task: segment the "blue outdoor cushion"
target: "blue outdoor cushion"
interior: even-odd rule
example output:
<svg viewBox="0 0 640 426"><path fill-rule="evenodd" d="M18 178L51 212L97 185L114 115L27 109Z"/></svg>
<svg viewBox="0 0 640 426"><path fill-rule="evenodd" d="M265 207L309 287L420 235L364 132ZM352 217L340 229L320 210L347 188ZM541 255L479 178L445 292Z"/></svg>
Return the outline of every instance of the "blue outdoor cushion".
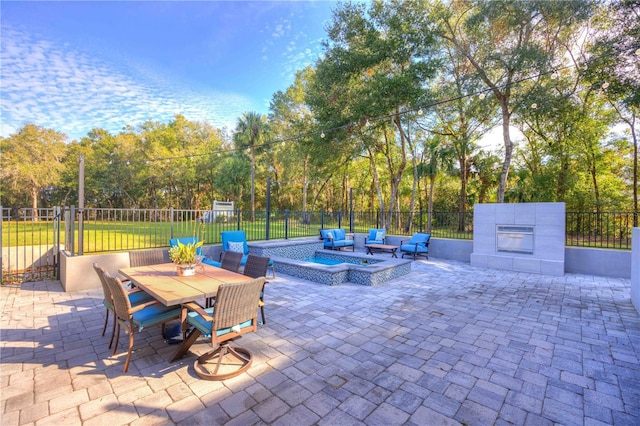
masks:
<svg viewBox="0 0 640 426"><path fill-rule="evenodd" d="M369 229L369 233L368 237L366 241L367 244L384 244L384 240L386 237L386 229Z"/></svg>
<svg viewBox="0 0 640 426"><path fill-rule="evenodd" d="M197 237L182 237L180 238L173 238L169 240L169 244L171 248L172 247L178 245L178 241L182 244L194 244L199 242L199 238ZM202 254L203 246L201 246L197 248L196 252L199 256L200 255Z"/></svg>
<svg viewBox="0 0 640 426"><path fill-rule="evenodd" d="M248 254L248 248L245 231L241 230L236 231L221 231L222 247L223 251L231 250L229 244L231 242L243 243L243 252L245 255Z"/></svg>
<svg viewBox="0 0 640 426"><path fill-rule="evenodd" d="M195 312L189 312L187 315L187 323L197 328L202 334L206 336L210 336L212 332L212 323L207 321L201 316ZM232 331L231 327L222 329L216 331L216 336L221 336L228 333ZM252 325L252 320L248 320L240 324L240 329L248 327ZM207 314L212 316L213 314L214 307L206 308L205 311Z"/></svg>
<svg viewBox="0 0 640 426"><path fill-rule="evenodd" d="M132 314L133 323L141 330L145 327L151 326L162 323L175 318L179 318L181 313L181 307L168 307L158 303L153 305L148 306L141 310Z"/></svg>

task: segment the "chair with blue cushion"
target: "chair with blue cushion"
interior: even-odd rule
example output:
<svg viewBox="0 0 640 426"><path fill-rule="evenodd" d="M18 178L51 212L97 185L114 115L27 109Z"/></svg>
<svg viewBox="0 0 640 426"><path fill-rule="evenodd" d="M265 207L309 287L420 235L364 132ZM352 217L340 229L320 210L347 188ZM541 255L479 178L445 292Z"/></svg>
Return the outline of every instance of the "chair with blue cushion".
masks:
<svg viewBox="0 0 640 426"><path fill-rule="evenodd" d="M132 305L127 293L119 278L114 277L105 272L104 275L105 280L111 292L115 312L115 316L118 324L115 343L112 354L115 355L119 339L120 329L124 328L129 335L129 345L127 357L124 365L123 372L127 372L130 362L134 341L134 333L141 331L145 328L157 325L162 325L164 335L165 322L180 318L181 310L179 307L168 307L163 305L158 301L153 299L135 306Z"/></svg>
<svg viewBox="0 0 640 426"><path fill-rule="evenodd" d="M245 266L248 258L249 252L245 231L241 230L234 231L221 231L222 248L222 252L231 251L239 252L243 254L241 262L241 266ZM272 272L272 278L275 278L275 273L274 262L270 258L268 265Z"/></svg>
<svg viewBox="0 0 640 426"><path fill-rule="evenodd" d="M210 308L203 308L196 303L190 303L183 305L183 330L191 329L184 339L183 347L187 348L201 335L210 336L212 345L214 349L199 357L194 364L195 371L201 378L209 380L222 380L237 376L245 371L250 367L252 360L251 353L246 349L229 346L231 342L245 334L257 331L257 310L260 294L265 281L264 276L248 281L229 284L222 284L218 289L214 306Z"/></svg>
<svg viewBox="0 0 640 426"><path fill-rule="evenodd" d="M97 263L93 263L93 267L99 277L103 290L104 295L103 304L106 309L106 314L102 334L104 337L109 318L109 313L111 312L113 316L113 321L111 338L109 344L110 349L112 346L115 333L116 321L117 323L113 302L113 298L109 287L104 276L105 270ZM151 300L153 300L152 296L142 290L133 288L132 290L128 290L127 295L132 306L136 306Z"/></svg>
<svg viewBox="0 0 640 426"><path fill-rule="evenodd" d="M351 247L352 251L355 251L355 243L353 239L347 239L346 230L337 228L339 229L321 229L320 232L321 237L324 241L323 245L325 249L338 250Z"/></svg>
<svg viewBox="0 0 640 426"><path fill-rule="evenodd" d="M249 254L247 262L243 271L243 274L252 278L266 277L267 270L270 260L268 257L264 257L251 254ZM263 285L263 288L260 294L260 300L259 305L261 312L262 324L266 324L265 316L264 311L264 291L265 289ZM265 287L267 283L265 280Z"/></svg>
<svg viewBox="0 0 640 426"><path fill-rule="evenodd" d="M410 240L405 243L404 241L401 241L400 249L402 253L403 259L405 255L411 255L415 261L417 256L423 256L428 260L428 247L430 238L430 234L424 233L414 233Z"/></svg>
<svg viewBox="0 0 640 426"><path fill-rule="evenodd" d="M193 237L189 237L173 238L169 240L170 247L176 246L178 244L178 240L182 244L194 244L199 242L199 238L194 236ZM221 267L221 262L220 262L207 258L205 253L204 246L199 246L196 251L197 255L203 255L202 263L217 267Z"/></svg>
<svg viewBox="0 0 640 426"><path fill-rule="evenodd" d="M386 236L386 229L369 229L369 233L367 237L365 237L365 244L385 244Z"/></svg>

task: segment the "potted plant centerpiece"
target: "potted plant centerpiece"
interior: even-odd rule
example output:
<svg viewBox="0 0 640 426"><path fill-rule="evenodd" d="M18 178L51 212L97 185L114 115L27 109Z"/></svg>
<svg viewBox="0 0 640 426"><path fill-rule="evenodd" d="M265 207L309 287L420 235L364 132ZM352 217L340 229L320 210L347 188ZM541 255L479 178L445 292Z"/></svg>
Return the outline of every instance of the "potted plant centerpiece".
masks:
<svg viewBox="0 0 640 426"><path fill-rule="evenodd" d="M196 270L196 257L198 249L203 244L203 240L196 243L183 244L179 240L177 244L169 249L168 254L171 261L176 264L177 271L178 275L185 276L194 275Z"/></svg>

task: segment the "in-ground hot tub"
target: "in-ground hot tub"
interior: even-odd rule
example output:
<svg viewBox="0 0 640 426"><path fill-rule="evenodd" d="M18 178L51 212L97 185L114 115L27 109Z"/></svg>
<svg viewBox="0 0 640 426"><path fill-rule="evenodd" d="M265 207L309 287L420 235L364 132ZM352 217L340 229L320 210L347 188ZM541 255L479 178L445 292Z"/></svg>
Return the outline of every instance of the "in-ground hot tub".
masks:
<svg viewBox="0 0 640 426"><path fill-rule="evenodd" d="M298 239L255 243L249 243L250 251L257 254L270 257L274 261L276 272L328 285L336 285L347 282L364 285L374 286L399 277L411 272L411 259L394 259L376 255L372 256L356 252L345 252L323 249L322 242L316 239ZM303 259L316 257L321 261L339 261L340 263L333 265L311 262Z"/></svg>

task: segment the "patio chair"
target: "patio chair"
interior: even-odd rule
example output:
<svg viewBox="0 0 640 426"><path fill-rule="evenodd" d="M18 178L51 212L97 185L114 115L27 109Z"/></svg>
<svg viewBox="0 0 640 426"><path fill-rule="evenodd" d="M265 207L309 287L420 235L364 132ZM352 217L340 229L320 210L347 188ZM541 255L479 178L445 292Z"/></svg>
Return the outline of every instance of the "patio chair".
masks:
<svg viewBox="0 0 640 426"><path fill-rule="evenodd" d="M210 308L203 308L196 303L188 303L183 306L184 312L183 316L184 320L183 329L192 328L185 338L185 342L192 343L201 335L210 336L212 345L214 349L199 357L194 364L194 371L202 378L208 380L222 380L234 377L246 371L252 363L252 355L248 350L230 346L231 342L245 334L257 331L257 312L256 307L265 278L261 277L247 282L220 285L217 293L215 305Z"/></svg>
<svg viewBox="0 0 640 426"><path fill-rule="evenodd" d="M116 322L116 318L111 291L104 277L104 269L97 263L93 263L93 267L99 277L103 290L104 295L103 304L106 309L106 314L102 334L104 337L109 318L109 313L111 312L113 316L113 321L111 338L109 344L109 348L111 348L115 332ZM128 290L128 297L131 305L136 306L146 302L152 300L152 296L139 289Z"/></svg>
<svg viewBox="0 0 640 426"><path fill-rule="evenodd" d="M406 242L402 241L401 240L400 249L402 253L402 259L406 255L411 255L414 261L417 256L423 256L428 260L428 247L430 238L430 234L422 233L414 233L410 240Z"/></svg>
<svg viewBox="0 0 640 426"><path fill-rule="evenodd" d="M245 231L243 230L239 230L235 231L222 231L221 233L222 249L223 253L227 251L235 251L243 254L241 262L241 267L246 264L249 253ZM274 263L271 259L269 262L269 267L272 272L272 278L276 278Z"/></svg>
<svg viewBox="0 0 640 426"><path fill-rule="evenodd" d="M242 257L243 257L242 253L230 251L225 252L221 253L221 268L227 270L238 273L240 269ZM211 297L206 300L205 305L206 308L213 306L214 301L216 297Z"/></svg>
<svg viewBox="0 0 640 426"><path fill-rule="evenodd" d="M352 251L355 251L355 243L353 239L347 239L347 235L344 229L336 228L338 229L321 229L320 232L321 239L325 242L323 243L324 249L339 250L346 248L351 247Z"/></svg>
<svg viewBox="0 0 640 426"><path fill-rule="evenodd" d="M369 233L367 237L365 237L365 244L385 244L386 236L386 229L376 229L370 228Z"/></svg>
<svg viewBox="0 0 640 426"><path fill-rule="evenodd" d="M105 280L111 292L117 321L118 325L116 333L116 339L112 354L115 355L119 339L120 329L124 328L129 335L129 344L127 356L124 366L123 372L127 373L130 362L134 341L134 333L141 331L145 328L157 325L162 325L162 331L164 336L165 324L168 321L180 318L181 310L179 307L168 307L163 305L158 301L153 299L135 306L132 306L126 291L119 278L114 277L105 272L104 274Z"/></svg>
<svg viewBox="0 0 640 426"><path fill-rule="evenodd" d="M129 254L130 266L132 267L152 265L170 262L167 251L162 249L154 249L150 250L140 250L130 251Z"/></svg>
<svg viewBox="0 0 640 426"><path fill-rule="evenodd" d="M240 270L241 262L243 257L242 253L231 251L226 251L221 254L221 268L238 273L237 272Z"/></svg>
<svg viewBox="0 0 640 426"><path fill-rule="evenodd" d="M253 278L265 277L270 260L269 258L255 255L249 253L248 259L243 272L244 275ZM265 316L264 311L264 286L263 287L260 294L260 298L259 305L261 312L262 324L266 324ZM264 284L265 286L268 283L265 280Z"/></svg>

